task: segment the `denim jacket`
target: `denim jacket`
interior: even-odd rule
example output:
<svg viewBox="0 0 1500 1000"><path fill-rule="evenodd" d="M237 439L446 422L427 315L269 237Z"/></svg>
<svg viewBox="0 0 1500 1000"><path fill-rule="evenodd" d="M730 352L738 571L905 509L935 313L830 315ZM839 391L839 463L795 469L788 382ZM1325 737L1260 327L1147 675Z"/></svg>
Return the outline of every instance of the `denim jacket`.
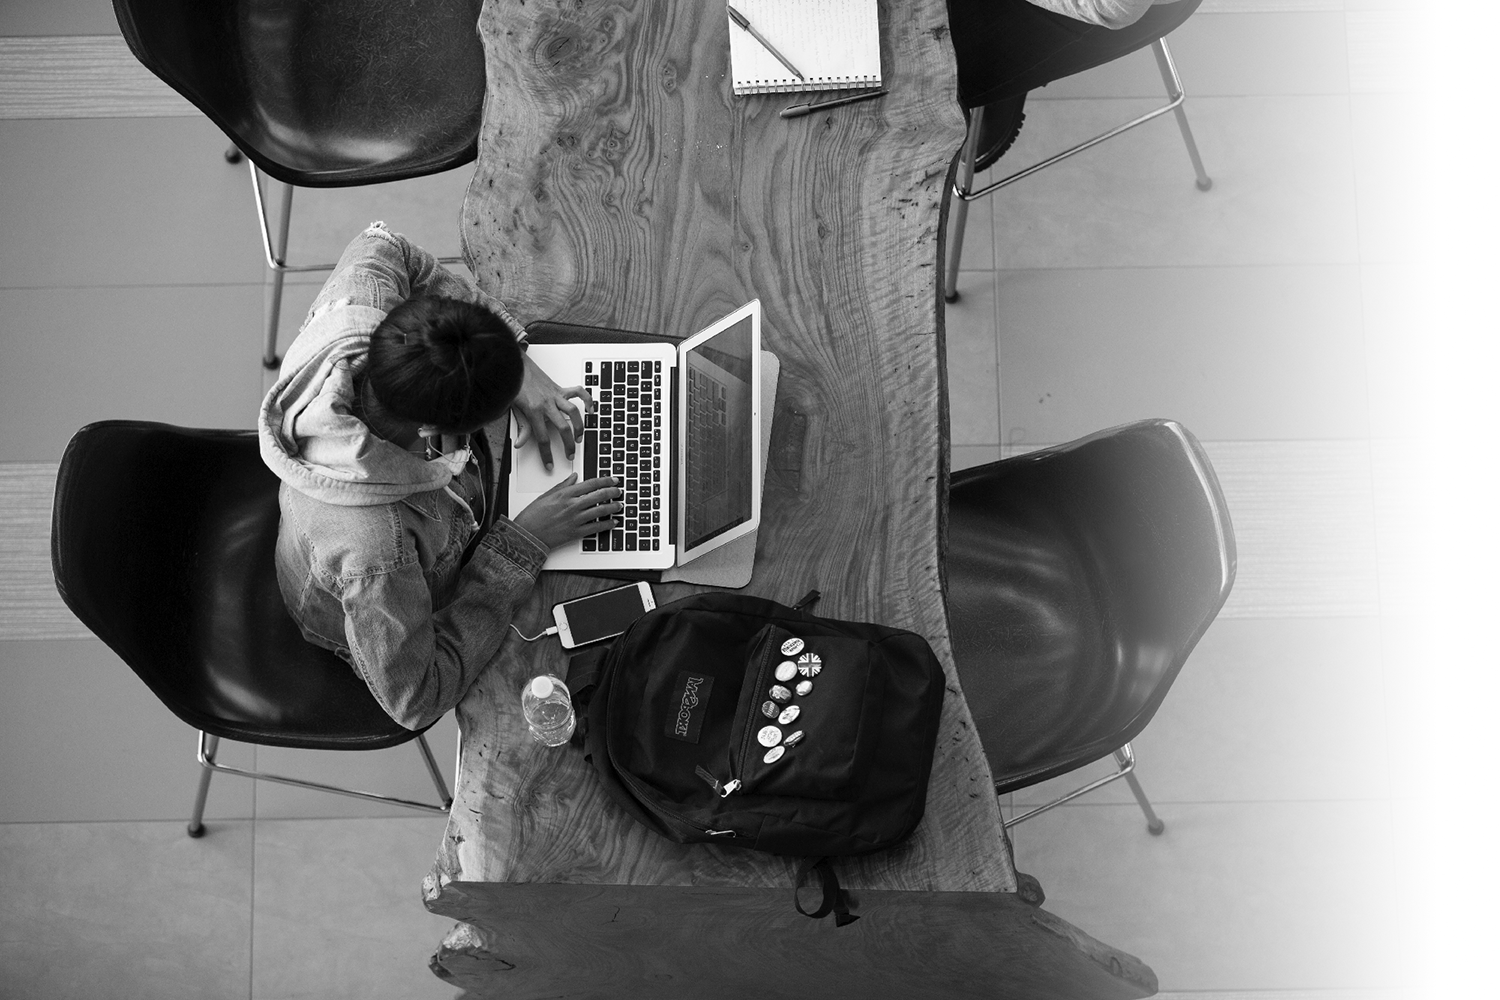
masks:
<svg viewBox="0 0 1500 1000"><path fill-rule="evenodd" d="M515 609L528 596L548 552L537 538L505 517L493 516L494 490L474 460L461 453L428 460L376 436L350 411L354 375L364 363L371 333L390 309L413 294L428 293L482 302L498 311L520 335L524 332L502 307L419 248L376 223L350 243L288 351L278 380L262 404L258 427L262 457L282 480L276 564L281 593L307 639L348 659L383 708L400 726L422 730L455 706L500 647ZM482 537L465 563L465 546L481 531Z"/></svg>

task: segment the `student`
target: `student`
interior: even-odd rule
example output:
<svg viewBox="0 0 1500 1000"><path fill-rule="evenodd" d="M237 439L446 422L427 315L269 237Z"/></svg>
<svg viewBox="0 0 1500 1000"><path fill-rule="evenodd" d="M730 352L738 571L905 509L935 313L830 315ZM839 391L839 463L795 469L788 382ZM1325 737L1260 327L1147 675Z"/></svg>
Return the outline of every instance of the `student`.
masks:
<svg viewBox="0 0 1500 1000"><path fill-rule="evenodd" d="M516 608L528 596L550 548L607 529L622 508L613 479L565 480L512 518L496 516L490 451L484 428L514 407L540 447L548 443L547 425L559 427L570 459L582 422L570 398L592 402L583 388L561 389L524 358L524 331L501 304L438 264L432 256L376 222L348 246L286 354L280 377L262 404L258 427L262 458L282 480L276 566L282 596L307 639L348 659L388 714L404 728L422 730L455 706L500 646Z"/></svg>
<svg viewBox="0 0 1500 1000"><path fill-rule="evenodd" d="M978 139L976 169L987 169L1011 147L1023 125L1026 93L1048 83L1110 61L1149 44L1177 27L1198 7L1202 0L948 0L949 18L957 64L960 102L966 111L984 107Z"/></svg>

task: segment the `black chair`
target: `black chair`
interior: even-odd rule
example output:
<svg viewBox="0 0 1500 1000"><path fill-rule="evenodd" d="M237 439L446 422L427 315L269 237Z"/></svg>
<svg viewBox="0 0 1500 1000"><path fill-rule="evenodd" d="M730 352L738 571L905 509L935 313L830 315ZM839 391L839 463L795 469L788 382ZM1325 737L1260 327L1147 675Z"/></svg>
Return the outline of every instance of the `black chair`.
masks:
<svg viewBox="0 0 1500 1000"><path fill-rule="evenodd" d="M985 107L975 107L969 114L967 137L960 153L958 174L951 192L955 199L944 284L945 298L950 302L958 300L957 278L960 265L969 202L974 201L1162 115L1173 111L1196 176L1197 190L1210 191L1212 182L1204 167L1183 106L1187 95L1164 37L1183 23L1198 7L1200 0L1179 0L1175 3L1153 8L1136 24L1120 30L1091 27L1105 37L1117 39L1120 44L1091 61L1080 61L1066 53L1032 68L1036 86L1097 67L1150 45L1168 95L1169 102L1109 130L977 189L973 187L975 173L997 151L980 149L985 128ZM968 32L965 15L973 2L950 2L950 21L955 40ZM961 63L959 71L962 78L965 68Z"/></svg>
<svg viewBox="0 0 1500 1000"><path fill-rule="evenodd" d="M113 7L125 41L143 65L199 108L233 140L232 160L241 150L249 159L264 251L274 276L263 361L267 369L277 367L276 340L284 274L328 269L334 264L289 265L286 258L293 187L339 187L391 182L440 172L474 161L486 84L485 60L478 29L480 0L116 0ZM273 247L260 177L261 169L283 184L279 239Z"/></svg>
<svg viewBox="0 0 1500 1000"><path fill-rule="evenodd" d="M1157 419L1116 428L1067 444L955 473L950 481L945 569L945 586L955 662L1000 794L1036 784L1114 754L1117 772L1006 822L1013 825L1120 777L1126 777L1154 835L1163 829L1134 775L1130 741L1148 724L1196 643L1222 607L1236 577L1236 551L1229 514L1212 468L1200 444L1178 423Z"/></svg>
<svg viewBox="0 0 1500 1000"><path fill-rule="evenodd" d="M187 429L149 422L107 421L84 426L70 441L60 465L53 512L52 562L59 593L72 612L130 666L175 715L199 731L198 757L203 769L188 833L203 834L202 815L212 772L218 771L447 814L452 801L424 735L404 729L386 714L351 666L331 652L306 642L284 606L275 575L274 550L279 521L278 479L261 461L255 432ZM220 738L271 746L334 750L376 750L415 740L444 804L440 806L231 767L214 760Z"/></svg>

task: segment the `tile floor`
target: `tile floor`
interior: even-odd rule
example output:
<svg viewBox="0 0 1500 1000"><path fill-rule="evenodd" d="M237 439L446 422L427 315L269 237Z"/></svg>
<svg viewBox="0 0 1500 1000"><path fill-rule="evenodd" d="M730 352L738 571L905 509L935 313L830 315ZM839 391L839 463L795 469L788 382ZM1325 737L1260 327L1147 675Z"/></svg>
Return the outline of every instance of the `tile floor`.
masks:
<svg viewBox="0 0 1500 1000"><path fill-rule="evenodd" d="M1404 833L1398 815L1421 780L1395 746L1409 638L1397 628L1412 599L1408 573L1410 499L1396 470L1410 414L1388 401L1410 388L1404 341L1412 214L1395 192L1419 153L1381 141L1412 100L1388 86L1395 12L1382 3L1211 1L1171 39L1190 95L1188 110L1215 188L1200 194L1171 120L1161 119L975 205L964 250L961 299L947 309L954 467L965 467L1144 416L1175 416L1203 439L1225 485L1240 541L1240 584L1137 746L1142 780L1169 827L1154 839L1118 784L1015 828L1018 866L1042 879L1052 911L1153 965L1168 996L1381 997L1402 986L1403 921L1387 871ZM4 997L449 997L424 964L446 927L418 902L442 824L356 802L218 777L210 798L211 835L192 842L181 833L195 775L192 737L103 646L61 615L40 631L6 612L45 569L46 502L20 495L83 422L120 415L204 426L250 426L263 382L256 360L266 293L245 172L222 161L223 137L201 117L0 119L0 379L0 494L11 497L0 586L0 992ZM453 253L466 170L378 189L301 194L292 255L330 258L363 223L380 217L440 253ZM1039 93L1007 168L1136 112L1160 91L1153 61L1144 52ZM421 796L426 778L413 750L317 756L225 745L226 759ZM116 29L99 0L0 7L0 36L108 35ZM283 324L293 330L320 278L289 287ZM441 760L455 739L451 718L431 734ZM1014 796L1016 805L1040 801L1058 782Z"/></svg>

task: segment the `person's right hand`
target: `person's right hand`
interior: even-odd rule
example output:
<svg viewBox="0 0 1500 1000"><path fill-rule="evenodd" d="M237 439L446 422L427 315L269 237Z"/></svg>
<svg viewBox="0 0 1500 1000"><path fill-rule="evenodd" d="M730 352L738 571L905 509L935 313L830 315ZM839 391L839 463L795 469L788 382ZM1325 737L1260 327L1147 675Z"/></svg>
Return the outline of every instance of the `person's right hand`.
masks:
<svg viewBox="0 0 1500 1000"><path fill-rule="evenodd" d="M614 516L623 510L623 504L616 500L624 494L613 477L602 477L579 482L576 472L539 497L511 520L534 535L550 550L562 544L600 533L617 525Z"/></svg>

